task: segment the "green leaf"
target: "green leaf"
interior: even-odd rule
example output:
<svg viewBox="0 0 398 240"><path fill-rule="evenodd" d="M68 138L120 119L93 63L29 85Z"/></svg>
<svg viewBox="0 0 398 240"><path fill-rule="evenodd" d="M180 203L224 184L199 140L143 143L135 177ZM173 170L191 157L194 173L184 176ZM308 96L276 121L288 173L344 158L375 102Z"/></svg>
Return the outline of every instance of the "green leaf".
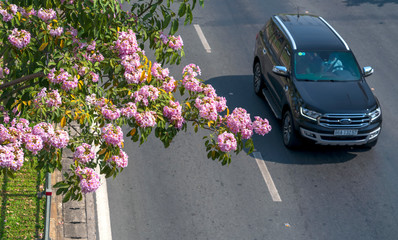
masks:
<svg viewBox="0 0 398 240"><path fill-rule="evenodd" d="M178 19L174 19L176 20L173 20L172 25L170 31L170 35L173 35L177 32L179 25Z"/></svg>
<svg viewBox="0 0 398 240"><path fill-rule="evenodd" d="M178 15L180 17L184 16L186 12L186 8L187 10L186 5L185 3L181 3L179 8Z"/></svg>

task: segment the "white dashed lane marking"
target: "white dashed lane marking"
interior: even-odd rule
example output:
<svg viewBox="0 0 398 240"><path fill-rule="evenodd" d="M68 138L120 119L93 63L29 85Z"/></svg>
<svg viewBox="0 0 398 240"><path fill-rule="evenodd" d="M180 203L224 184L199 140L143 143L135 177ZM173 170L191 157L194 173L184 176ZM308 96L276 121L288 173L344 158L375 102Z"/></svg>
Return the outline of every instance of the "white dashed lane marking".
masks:
<svg viewBox="0 0 398 240"><path fill-rule="evenodd" d="M280 202L282 201L276 188L271 176L265 163L260 152L253 152L253 155L261 172L270 193L273 201L276 202Z"/></svg>
<svg viewBox="0 0 398 240"><path fill-rule="evenodd" d="M204 48L207 51L205 52L211 53L211 49L202 31L200 26L198 24L194 24L194 27L202 43Z"/></svg>

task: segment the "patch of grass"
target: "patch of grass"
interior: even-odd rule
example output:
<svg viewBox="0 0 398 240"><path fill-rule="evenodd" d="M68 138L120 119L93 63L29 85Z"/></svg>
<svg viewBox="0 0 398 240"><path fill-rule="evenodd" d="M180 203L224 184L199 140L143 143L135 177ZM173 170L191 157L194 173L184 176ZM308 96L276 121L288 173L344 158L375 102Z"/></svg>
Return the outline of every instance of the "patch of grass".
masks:
<svg viewBox="0 0 398 240"><path fill-rule="evenodd" d="M0 220L0 240L17 239L37 239L41 238L44 231L45 217L45 197L39 199L37 193L43 191L43 187L45 183L44 173L43 173L31 168L30 164L26 164L16 173L16 177L13 179L5 175L0 175L1 192L0 197L0 201L1 207L0 211L1 215Z"/></svg>

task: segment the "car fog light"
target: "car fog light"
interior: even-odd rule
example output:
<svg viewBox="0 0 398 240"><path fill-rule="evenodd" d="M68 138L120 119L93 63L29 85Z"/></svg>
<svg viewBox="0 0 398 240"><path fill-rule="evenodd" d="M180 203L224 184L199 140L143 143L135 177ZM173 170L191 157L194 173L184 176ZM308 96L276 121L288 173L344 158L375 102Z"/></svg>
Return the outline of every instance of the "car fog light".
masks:
<svg viewBox="0 0 398 240"><path fill-rule="evenodd" d="M374 131L369 134L370 135L369 140L376 138L379 134L380 132L380 128L378 128L378 129Z"/></svg>

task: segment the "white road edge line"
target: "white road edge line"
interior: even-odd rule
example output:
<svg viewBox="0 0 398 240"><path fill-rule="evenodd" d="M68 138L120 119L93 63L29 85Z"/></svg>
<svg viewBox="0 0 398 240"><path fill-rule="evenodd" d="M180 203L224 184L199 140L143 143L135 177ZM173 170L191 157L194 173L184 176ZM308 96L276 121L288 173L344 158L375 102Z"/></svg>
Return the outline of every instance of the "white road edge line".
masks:
<svg viewBox="0 0 398 240"><path fill-rule="evenodd" d="M265 163L260 152L253 152L253 155L261 172L270 193L273 201L276 202L280 202L282 201L273 181L271 176Z"/></svg>
<svg viewBox="0 0 398 240"><path fill-rule="evenodd" d="M108 200L107 185L105 176L103 174L101 175L100 176L100 180L101 184L100 186L95 193L96 198L97 216L98 232L99 240L112 240L111 226L110 219L109 205ZM96 170L99 174L99 167L98 166Z"/></svg>
<svg viewBox="0 0 398 240"><path fill-rule="evenodd" d="M207 53L211 53L211 49L201 29L199 25L198 24L194 24L194 27L203 45L203 46Z"/></svg>

